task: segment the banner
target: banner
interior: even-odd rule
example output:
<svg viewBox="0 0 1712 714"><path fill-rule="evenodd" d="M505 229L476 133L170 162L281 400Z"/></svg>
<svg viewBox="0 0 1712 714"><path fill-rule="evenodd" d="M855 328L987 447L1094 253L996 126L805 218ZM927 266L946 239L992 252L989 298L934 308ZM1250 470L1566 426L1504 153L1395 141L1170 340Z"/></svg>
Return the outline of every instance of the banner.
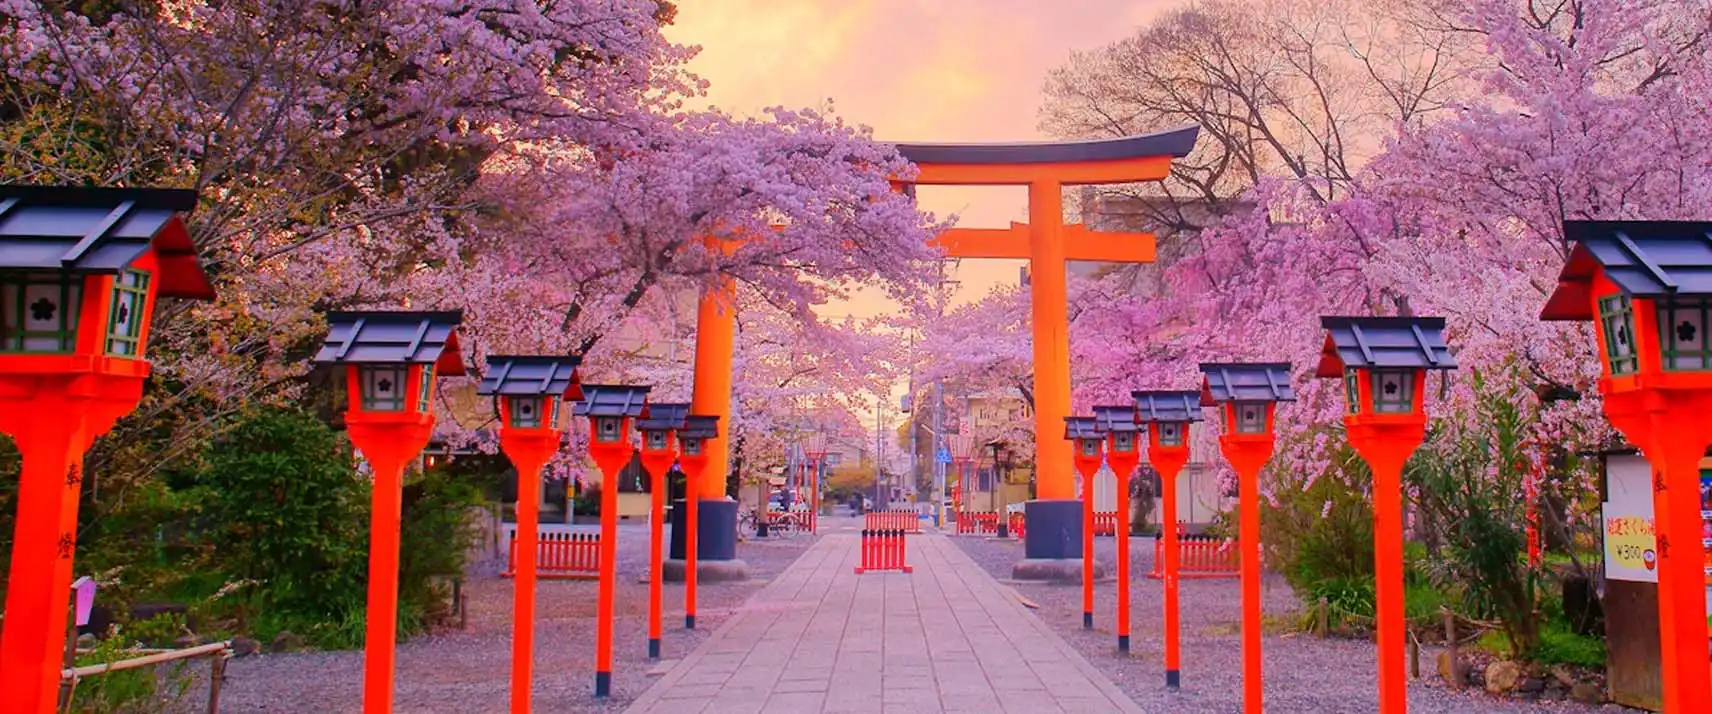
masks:
<svg viewBox="0 0 1712 714"><path fill-rule="evenodd" d="M1608 499L1602 504L1605 575L1608 579L1656 583L1658 579L1656 543L1653 514L1653 475L1649 463L1637 454L1616 454L1608 456L1606 475ZM1703 476L1703 486L1709 483Z"/></svg>

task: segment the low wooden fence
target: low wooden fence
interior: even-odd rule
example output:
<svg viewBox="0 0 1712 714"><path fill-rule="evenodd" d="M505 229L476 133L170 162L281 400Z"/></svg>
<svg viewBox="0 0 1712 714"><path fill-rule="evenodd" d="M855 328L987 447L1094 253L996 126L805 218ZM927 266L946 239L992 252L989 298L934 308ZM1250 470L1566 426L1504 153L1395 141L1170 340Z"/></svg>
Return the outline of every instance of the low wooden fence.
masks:
<svg viewBox="0 0 1712 714"><path fill-rule="evenodd" d="M856 574L878 571L889 571L912 572L912 567L906 563L906 532L900 529L885 530L866 529L861 532L860 563L855 569Z"/></svg>
<svg viewBox="0 0 1712 714"><path fill-rule="evenodd" d="M539 533L536 564L538 578L595 578L599 577L600 555L600 538L599 533L563 532ZM513 577L515 573L518 540L514 538L509 549L504 577Z"/></svg>

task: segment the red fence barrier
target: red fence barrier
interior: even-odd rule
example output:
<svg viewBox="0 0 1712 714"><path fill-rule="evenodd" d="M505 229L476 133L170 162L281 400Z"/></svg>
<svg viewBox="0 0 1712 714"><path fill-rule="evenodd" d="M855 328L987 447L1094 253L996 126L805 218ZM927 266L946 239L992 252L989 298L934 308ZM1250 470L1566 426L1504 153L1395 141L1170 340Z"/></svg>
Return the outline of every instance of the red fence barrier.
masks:
<svg viewBox="0 0 1712 714"><path fill-rule="evenodd" d="M1026 537L1026 518L1024 513L1016 512L1009 514L1009 518L1008 529L1010 537L1021 539Z"/></svg>
<svg viewBox="0 0 1712 714"><path fill-rule="evenodd" d="M997 513L989 511L966 511L957 514L956 529L957 534L992 534L997 532Z"/></svg>
<svg viewBox="0 0 1712 714"><path fill-rule="evenodd" d="M912 567L905 563L906 533L899 529L868 529L861 532L860 563L855 569L856 574L872 571L899 571L907 573L912 572Z"/></svg>
<svg viewBox="0 0 1712 714"><path fill-rule="evenodd" d="M539 534L537 550L537 578L594 578L599 576L599 533L579 533L547 532ZM503 577L513 577L515 572L517 540L514 535L508 550L508 561Z"/></svg>
<svg viewBox="0 0 1712 714"><path fill-rule="evenodd" d="M1179 565L1178 574L1180 578L1239 578L1239 554L1235 539L1209 536L1178 535L1179 554ZM1153 568L1147 577L1154 579L1163 579L1165 545L1162 537L1156 536Z"/></svg>
<svg viewBox="0 0 1712 714"><path fill-rule="evenodd" d="M1115 536L1117 528L1117 516L1116 512L1095 512L1093 515L1093 531L1095 536Z"/></svg>
<svg viewBox="0 0 1712 714"><path fill-rule="evenodd" d="M891 511L876 511L865 514L865 530L898 530L913 534L921 534L921 523L920 514L913 510L895 510Z"/></svg>

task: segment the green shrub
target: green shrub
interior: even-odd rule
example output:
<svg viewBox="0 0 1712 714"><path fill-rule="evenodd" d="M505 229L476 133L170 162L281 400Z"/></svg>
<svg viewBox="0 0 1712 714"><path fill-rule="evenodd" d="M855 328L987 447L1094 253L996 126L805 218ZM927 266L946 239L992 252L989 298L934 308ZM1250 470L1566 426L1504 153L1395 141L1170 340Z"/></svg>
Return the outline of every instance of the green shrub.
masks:
<svg viewBox="0 0 1712 714"><path fill-rule="evenodd" d="M480 533L470 515L482 502L479 486L448 470L436 468L428 470L405 485L401 534L400 583L400 632L416 632L446 620L449 594L437 583L446 578L460 575L463 571L467 554L477 541Z"/></svg>
<svg viewBox="0 0 1712 714"><path fill-rule="evenodd" d="M178 705L188 692L192 684L189 661L182 660L154 666L104 673L80 680L74 691L71 711L81 714L139 714L179 710ZM99 641L93 650L78 655L76 662L80 666L111 663L140 655L121 643L136 639L130 631L121 631Z"/></svg>
<svg viewBox="0 0 1712 714"><path fill-rule="evenodd" d="M1529 659L1541 664L1567 664L1593 668L1603 668L1606 663L1607 647L1602 639L1575 634L1564 623L1550 623L1540 631L1538 641L1528 653Z"/></svg>

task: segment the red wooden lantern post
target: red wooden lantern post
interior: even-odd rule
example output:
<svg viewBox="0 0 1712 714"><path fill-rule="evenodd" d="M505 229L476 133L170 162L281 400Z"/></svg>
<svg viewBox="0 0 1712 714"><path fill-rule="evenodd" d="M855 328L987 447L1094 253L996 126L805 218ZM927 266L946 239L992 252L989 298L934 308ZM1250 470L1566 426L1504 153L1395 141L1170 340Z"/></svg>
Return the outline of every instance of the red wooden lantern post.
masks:
<svg viewBox="0 0 1712 714"><path fill-rule="evenodd" d="M1094 592L1095 571L1093 554L1094 540L1093 495L1092 490L1094 478L1103 463L1103 448L1104 436L1096 427L1094 417L1066 416L1065 438L1073 442L1073 461L1076 471L1081 475L1082 529L1083 628L1092 630L1093 626Z"/></svg>
<svg viewBox="0 0 1712 714"><path fill-rule="evenodd" d="M183 219L198 201L195 191L23 186L0 186L0 431L12 436L23 460L5 606L5 626L0 637L0 692L10 713L45 714L55 709L67 628L67 594L70 587L84 455L92 442L138 405L150 365L145 360L155 302L160 296L211 300L214 294L199 266Z"/></svg>
<svg viewBox="0 0 1712 714"><path fill-rule="evenodd" d="M811 533L818 533L818 518L823 487L822 470L828 451L828 438L818 427L805 440L805 453L810 471L813 475L811 486L811 499L806 499L809 506L808 522Z"/></svg>
<svg viewBox="0 0 1712 714"><path fill-rule="evenodd" d="M953 504L953 523L955 532L955 524L961 523L962 503L962 495L964 491L965 474L971 461L974 447L974 436L970 434L959 434L951 437L949 441L954 467L955 476L951 486L951 492Z"/></svg>
<svg viewBox="0 0 1712 714"><path fill-rule="evenodd" d="M661 652L662 626L662 597L665 505L670 472L678 457L675 440L677 430L682 428L690 407L688 403L662 403L648 405L649 416L639 421L638 426L642 433L641 461L650 478L650 559L648 643L648 655L650 659L659 659Z"/></svg>
<svg viewBox="0 0 1712 714"><path fill-rule="evenodd" d="M1244 711L1261 712L1263 705L1259 488L1258 483L1260 470L1273 455L1275 444L1275 405L1281 401L1295 401L1287 363L1231 364L1203 364L1199 368L1205 374L1201 396L1202 406L1220 406L1223 418L1220 442L1222 452L1239 477L1239 523L1242 608Z"/></svg>
<svg viewBox="0 0 1712 714"><path fill-rule="evenodd" d="M1113 471L1116 478L1115 536L1117 549L1116 632L1119 652L1126 655L1130 650L1130 581L1129 577L1130 529L1130 478L1140 462L1139 439L1140 427L1135 420L1134 405L1094 406L1096 429L1106 437L1106 463Z"/></svg>
<svg viewBox="0 0 1712 714"><path fill-rule="evenodd" d="M1147 427L1149 432L1148 460L1161 477L1163 508L1161 528L1164 550L1163 587L1164 591L1165 669L1167 687L1175 691L1180 685L1180 624L1178 591L1180 559L1176 505L1176 480L1190 456L1190 425L1202 418L1199 406L1199 393L1194 391L1135 391L1132 395L1136 403L1136 420Z"/></svg>
<svg viewBox="0 0 1712 714"><path fill-rule="evenodd" d="M685 566L685 629L695 629L698 570L698 524L697 490L709 462L708 441L719 438L717 416L690 414L685 419L685 425L677 432L680 448L679 464L685 475L686 486L685 513L681 522L684 528Z"/></svg>
<svg viewBox="0 0 1712 714"><path fill-rule="evenodd" d="M348 407L345 416L349 438L371 466L373 482L364 665L364 711L381 714L392 711L394 684L402 482L405 467L416 460L429 441L435 420L432 404L436 376L461 376L466 373L459 354L456 328L462 319L459 312L328 312L329 333L314 362L345 367Z"/></svg>
<svg viewBox="0 0 1712 714"><path fill-rule="evenodd" d="M1348 406L1345 423L1350 445L1369 465L1373 478L1376 598L1380 711L1384 714L1400 714L1407 710L1403 610L1402 469L1424 438L1427 418L1424 409L1426 370L1450 370L1456 366L1443 339L1443 318L1396 317L1322 317L1327 336L1316 374L1320 378L1343 378Z"/></svg>
<svg viewBox="0 0 1712 714"><path fill-rule="evenodd" d="M1654 495L1655 530L1658 546L1658 592L1664 709L1668 712L1712 712L1712 683L1707 656L1708 632L1698 466L1712 438L1712 290L1705 276L1712 265L1712 222L1564 222L1565 235L1577 243L1541 316L1545 320L1593 321L1601 360L1603 408L1612 425L1643 453L1657 473Z"/></svg>
<svg viewBox="0 0 1712 714"><path fill-rule="evenodd" d="M538 562L541 473L547 462L560 450L563 437L562 401L580 398L576 374L580 358L551 356L488 356L486 374L478 385L477 394L494 397L501 424L499 431L500 446L517 471L516 531L512 546L515 566L511 690L511 713L526 714L531 710L535 592Z"/></svg>
<svg viewBox="0 0 1712 714"><path fill-rule="evenodd" d="M602 472L600 504L599 569L597 601L596 662L594 693L595 698L609 697L611 689L616 576L617 502L619 472L634 459L636 449L632 439L634 419L647 416L646 396L651 387L622 385L586 385L582 387L584 398L575 404L575 415L587 417L590 423L590 455Z"/></svg>

